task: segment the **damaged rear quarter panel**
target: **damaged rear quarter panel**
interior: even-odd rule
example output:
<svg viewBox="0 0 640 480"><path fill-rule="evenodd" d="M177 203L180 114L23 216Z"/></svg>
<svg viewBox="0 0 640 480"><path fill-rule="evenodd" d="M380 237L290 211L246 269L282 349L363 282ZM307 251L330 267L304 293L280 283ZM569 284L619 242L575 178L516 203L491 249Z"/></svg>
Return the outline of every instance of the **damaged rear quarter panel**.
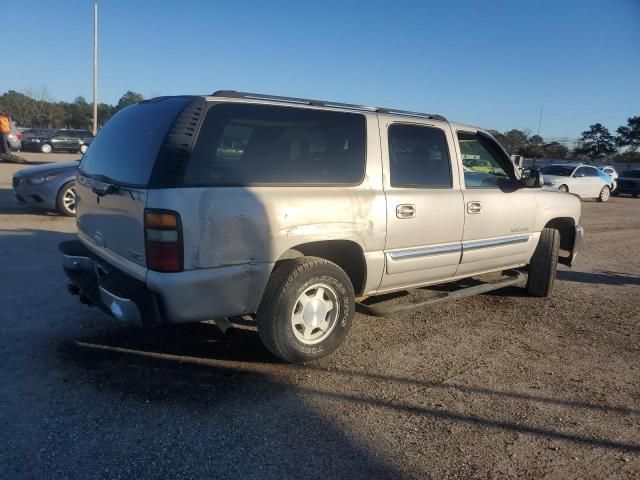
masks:
<svg viewBox="0 0 640 480"><path fill-rule="evenodd" d="M148 206L154 208L168 208L178 211L182 220L184 239L184 270L213 268L232 265L275 262L286 250L304 243L326 240L351 240L360 245L365 252L383 250L385 235L385 212L384 195L372 187L368 178L358 187L300 187L290 186L191 188L151 191Z"/></svg>

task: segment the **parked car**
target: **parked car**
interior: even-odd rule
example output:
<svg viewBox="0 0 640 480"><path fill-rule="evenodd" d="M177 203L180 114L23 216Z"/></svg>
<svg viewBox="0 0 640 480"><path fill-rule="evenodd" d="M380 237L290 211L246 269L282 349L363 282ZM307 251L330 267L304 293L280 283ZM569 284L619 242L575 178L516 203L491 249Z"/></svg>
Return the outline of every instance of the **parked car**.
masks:
<svg viewBox="0 0 640 480"><path fill-rule="evenodd" d="M57 131L56 129L40 128L30 128L22 131L22 141L25 141L33 137L47 137L53 135Z"/></svg>
<svg viewBox="0 0 640 480"><path fill-rule="evenodd" d="M541 169L545 186L565 192L571 192L583 198L594 198L601 202L605 202L609 199L612 188L612 179L606 174L597 168L592 166L576 163L549 164Z"/></svg>
<svg viewBox="0 0 640 480"><path fill-rule="evenodd" d="M619 176L617 172L613 166L607 165L598 165L597 167L610 177L612 181L612 192L616 190L617 184L617 180Z"/></svg>
<svg viewBox="0 0 640 480"><path fill-rule="evenodd" d="M15 202L35 206L45 209L57 211L65 216L74 216L76 209L75 179L78 169L79 161L60 163L53 163L26 168L15 173L12 180Z"/></svg>
<svg viewBox="0 0 640 480"><path fill-rule="evenodd" d="M52 132L47 132L41 135L28 136L22 143L23 150L28 151L35 151L47 153L63 151L77 153L85 153L93 138L90 132L83 130L57 130Z"/></svg>
<svg viewBox="0 0 640 480"><path fill-rule="evenodd" d="M88 149L94 138L93 134L87 130L70 130L66 130L70 138L75 138L79 139L80 143L80 153L84 154Z"/></svg>
<svg viewBox="0 0 640 480"><path fill-rule="evenodd" d="M352 322L356 297L370 296L461 279L491 272L509 272L498 281L449 292L439 291L434 302L448 300L516 283L524 274L514 269L528 266L527 291L534 296L548 296L552 293L557 263L573 264L582 238L580 201L576 196L541 190L541 175L524 180L504 149L486 132L475 127L449 122L440 115L226 91L206 96L180 96L151 99L122 109L105 124L82 160L76 182L78 239L60 244L64 269L70 281L69 291L121 320L153 325L252 316L264 345L275 355L289 362L307 362L330 354L343 342ZM474 154L492 164L492 174L467 171L459 159ZM376 315L389 315L401 306L363 306ZM121 142L121 131L145 131L132 143ZM424 301L404 304L401 308L423 308Z"/></svg>
<svg viewBox="0 0 640 480"><path fill-rule="evenodd" d="M635 170L628 170L620 173L618 180L617 188L613 195L629 194L636 198L640 193L640 169Z"/></svg>

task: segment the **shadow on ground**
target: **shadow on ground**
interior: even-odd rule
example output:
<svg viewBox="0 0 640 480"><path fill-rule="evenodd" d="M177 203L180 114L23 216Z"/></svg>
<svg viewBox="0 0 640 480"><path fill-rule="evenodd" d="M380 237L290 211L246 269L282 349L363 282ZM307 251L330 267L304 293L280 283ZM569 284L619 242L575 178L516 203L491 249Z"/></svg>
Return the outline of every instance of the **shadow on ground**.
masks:
<svg viewBox="0 0 640 480"><path fill-rule="evenodd" d="M149 331L134 329L120 329L105 336L93 337L65 344L61 351L65 359L85 371L85 380L99 387L138 397L146 401L186 403L200 408L214 405L218 402L263 400L282 395L284 390L297 399L291 407L293 417L315 418L319 422L324 420L300 399L308 399L314 402L331 400L354 405L379 408L382 415L386 411L402 412L437 421L457 422L481 429L493 429L615 450L640 452L640 444L620 442L614 439L593 437L563 429L535 426L440 408L431 408L395 400L353 394L343 387L356 378L370 381L372 390L403 389L415 390L416 386L458 391L477 396L504 397L527 403L547 403L575 410L589 411L593 414L619 413L640 416L640 411L620 406L608 405L472 386L425 381L349 369L330 369L335 381L326 385L298 380L328 372L321 364L299 366L276 363L261 344L255 331L246 329L236 330L229 336L222 335L214 325L200 324ZM395 398L404 398L402 392Z"/></svg>
<svg viewBox="0 0 640 480"><path fill-rule="evenodd" d="M599 284L619 286L632 285L640 285L640 276L630 274L615 272L591 272L569 271L557 271L557 278L560 280L583 283L594 284Z"/></svg>

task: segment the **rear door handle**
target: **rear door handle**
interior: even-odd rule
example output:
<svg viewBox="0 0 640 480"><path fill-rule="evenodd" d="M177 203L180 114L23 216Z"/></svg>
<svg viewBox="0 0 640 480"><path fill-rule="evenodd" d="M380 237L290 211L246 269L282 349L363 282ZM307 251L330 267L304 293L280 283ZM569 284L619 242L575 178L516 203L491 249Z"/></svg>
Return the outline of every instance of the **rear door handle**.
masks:
<svg viewBox="0 0 640 480"><path fill-rule="evenodd" d="M475 201L471 202L467 202L467 213L472 214L477 214L481 213L482 209L481 204L482 203Z"/></svg>
<svg viewBox="0 0 640 480"><path fill-rule="evenodd" d="M414 218L416 213L415 205L411 204L401 204L396 206L396 214L397 218L403 219Z"/></svg>

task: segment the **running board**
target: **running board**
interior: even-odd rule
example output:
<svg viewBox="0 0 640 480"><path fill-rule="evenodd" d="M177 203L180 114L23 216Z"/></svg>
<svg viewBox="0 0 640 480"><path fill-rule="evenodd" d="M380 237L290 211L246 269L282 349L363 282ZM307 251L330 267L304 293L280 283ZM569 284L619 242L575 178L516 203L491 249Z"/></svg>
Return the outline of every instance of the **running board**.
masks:
<svg viewBox="0 0 640 480"><path fill-rule="evenodd" d="M418 310L425 307L441 303L449 302L499 289L519 283L525 278L524 273L516 270L503 271L503 276L508 278L492 282L482 283L478 285L471 286L448 292L438 292L433 296L427 299L421 299L414 301L391 305L368 305L361 303L357 303L357 310L364 314L377 317L387 317L402 313Z"/></svg>

